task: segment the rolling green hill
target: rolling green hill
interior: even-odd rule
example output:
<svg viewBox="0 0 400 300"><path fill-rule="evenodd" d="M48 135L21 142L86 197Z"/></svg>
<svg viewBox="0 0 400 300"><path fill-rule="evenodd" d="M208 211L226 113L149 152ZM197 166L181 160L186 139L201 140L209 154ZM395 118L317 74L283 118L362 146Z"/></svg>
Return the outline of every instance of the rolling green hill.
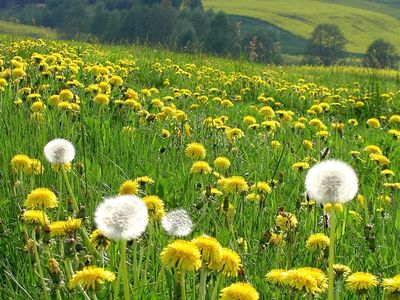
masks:
<svg viewBox="0 0 400 300"><path fill-rule="evenodd" d="M396 45L400 45L400 36L398 33L400 29L400 6L395 2L365 1L326 1L304 0L300 1L294 0L279 1L275 0L203 0L205 7L223 11L229 14L256 18L265 21L302 38L309 38L315 26L321 23L330 23L337 24L344 33L348 41L347 48L348 52L360 53L364 53L371 42L378 38L382 38Z"/></svg>
<svg viewBox="0 0 400 300"><path fill-rule="evenodd" d="M4 21L0 20L0 34L20 35L23 36L37 38L45 38L54 39L58 36L57 35L56 31L46 28L35 26L21 24Z"/></svg>

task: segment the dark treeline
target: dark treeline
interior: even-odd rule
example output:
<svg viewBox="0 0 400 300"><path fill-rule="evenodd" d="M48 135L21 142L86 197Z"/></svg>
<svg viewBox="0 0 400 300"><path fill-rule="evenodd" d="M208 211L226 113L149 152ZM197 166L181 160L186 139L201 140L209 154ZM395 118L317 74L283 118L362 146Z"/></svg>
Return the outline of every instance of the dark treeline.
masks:
<svg viewBox="0 0 400 300"><path fill-rule="evenodd" d="M201 0L61 0L3 0L5 6L10 13L9 17L17 17L22 23L32 23L32 19L36 24L57 29L68 38L74 38L78 36L95 37L101 41L117 43L144 43L163 46L174 50L194 52L203 52L227 56L237 57L242 56L254 61L281 63L281 49L278 41L272 32L259 31L253 32L243 32L239 23L234 23L230 21L227 15L221 12L216 13L211 10L204 11Z"/></svg>

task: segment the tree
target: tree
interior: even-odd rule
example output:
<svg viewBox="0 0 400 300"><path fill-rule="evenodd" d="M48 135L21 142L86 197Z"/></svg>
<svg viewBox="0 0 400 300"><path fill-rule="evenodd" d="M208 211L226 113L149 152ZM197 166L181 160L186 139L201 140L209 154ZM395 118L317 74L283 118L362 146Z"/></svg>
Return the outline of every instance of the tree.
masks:
<svg viewBox="0 0 400 300"><path fill-rule="evenodd" d="M346 40L343 34L337 26L332 24L320 24L315 28L309 41L309 45L307 50L307 54L315 56L323 65L331 65L335 63L338 59L343 57L344 55Z"/></svg>
<svg viewBox="0 0 400 300"><path fill-rule="evenodd" d="M214 54L233 54L235 51L235 40L236 34L233 25L229 21L226 14L221 11L214 16L210 22L210 26L205 41L205 46L207 50Z"/></svg>
<svg viewBox="0 0 400 300"><path fill-rule="evenodd" d="M399 56L394 45L382 39L378 39L369 45L364 61L364 65L368 67L377 68L396 68L399 62L400 57Z"/></svg>

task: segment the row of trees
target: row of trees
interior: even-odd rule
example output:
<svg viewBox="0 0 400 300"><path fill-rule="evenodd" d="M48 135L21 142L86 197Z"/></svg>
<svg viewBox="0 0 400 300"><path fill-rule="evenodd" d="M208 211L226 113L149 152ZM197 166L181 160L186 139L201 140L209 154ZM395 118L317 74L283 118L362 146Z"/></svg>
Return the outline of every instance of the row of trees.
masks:
<svg viewBox="0 0 400 300"><path fill-rule="evenodd" d="M236 57L242 56L258 62L281 63L281 48L274 33L261 31L243 32L239 24L231 22L224 12L215 13L211 10L204 11L201 0L62 0L44 0L44 5L27 5L21 6L16 10L11 10L24 23L31 23L32 18L38 24L46 27L57 28L67 38L74 38L79 35L88 38L95 38L105 42L126 43L143 43L161 46L180 51L205 52L220 55Z"/></svg>
<svg viewBox="0 0 400 300"><path fill-rule="evenodd" d="M310 39L307 53L309 56L308 63L316 64L331 65L336 63L346 55L345 48L347 41L344 35L336 25L330 24L319 24L314 30ZM394 45L382 39L378 39L371 43L368 48L363 61L364 66L375 68L397 68L399 61L399 56Z"/></svg>

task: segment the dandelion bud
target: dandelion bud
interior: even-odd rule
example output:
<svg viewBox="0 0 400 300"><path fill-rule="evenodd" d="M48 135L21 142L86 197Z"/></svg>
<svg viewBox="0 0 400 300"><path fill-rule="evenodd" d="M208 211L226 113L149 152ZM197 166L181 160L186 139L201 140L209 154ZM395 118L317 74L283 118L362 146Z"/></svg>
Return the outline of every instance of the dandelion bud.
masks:
<svg viewBox="0 0 400 300"><path fill-rule="evenodd" d="M61 281L61 276L62 274L58 263L54 258L50 258L48 262L48 264L47 269L49 273L54 284L58 285Z"/></svg>
<svg viewBox="0 0 400 300"><path fill-rule="evenodd" d="M34 254L35 252L35 243L36 243L33 239L29 239L25 241L24 250L25 252Z"/></svg>
<svg viewBox="0 0 400 300"><path fill-rule="evenodd" d="M46 224L43 228L43 238L42 236L43 243L48 244L50 243L51 239L51 231L49 225Z"/></svg>
<svg viewBox="0 0 400 300"><path fill-rule="evenodd" d="M85 206L81 206L77 214L77 218L84 220L85 220L86 216L86 208Z"/></svg>
<svg viewBox="0 0 400 300"><path fill-rule="evenodd" d="M64 241L64 252L66 256L74 256L76 253L76 239L73 237L66 237Z"/></svg>

